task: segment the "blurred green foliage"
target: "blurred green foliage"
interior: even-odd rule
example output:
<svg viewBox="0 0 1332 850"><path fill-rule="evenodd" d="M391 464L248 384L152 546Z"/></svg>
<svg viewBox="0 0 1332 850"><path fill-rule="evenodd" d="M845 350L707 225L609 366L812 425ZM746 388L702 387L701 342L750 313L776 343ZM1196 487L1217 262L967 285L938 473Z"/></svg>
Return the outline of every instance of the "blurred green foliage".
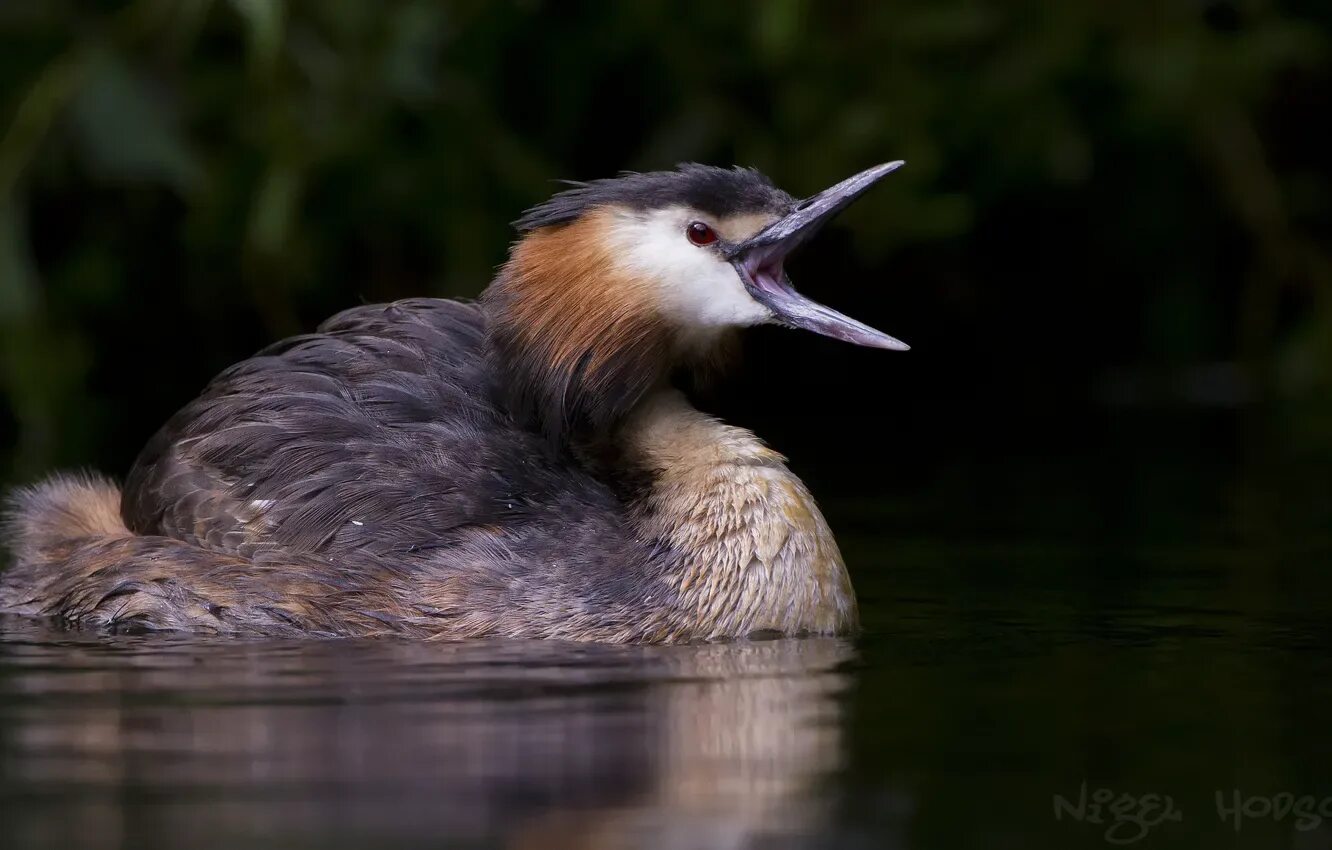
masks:
<svg viewBox="0 0 1332 850"><path fill-rule="evenodd" d="M1024 271L955 263L979 233L1030 241L1030 252L1093 251L1046 285L1082 292L1081 310L1112 304L1123 352L1069 352L1091 382L1117 366L1234 364L1266 394L1324 398L1332 386L1332 189L1322 168L1329 142L1314 113L1327 104L1330 11L1293 2L1060 3L935 0L827 4L793 0L683 6L656 1L614 4L328 0L139 0L130 4L37 0L0 6L0 436L15 449L0 460L0 481L105 456L147 435L116 433L126 404L160 420L211 372L269 339L304 329L335 308L413 294L473 295L486 283L510 236L506 222L551 190L552 177L589 177L689 159L757 164L795 192L813 190L872 162L901 157L909 162L892 190L873 193L847 216L859 264L880 268L905 252L943 279L932 312L1024 310L1020 291L1003 302L983 288L987 272L1020 281ZM1072 211L1064 231L1028 232L1014 214L1041 207Z"/></svg>

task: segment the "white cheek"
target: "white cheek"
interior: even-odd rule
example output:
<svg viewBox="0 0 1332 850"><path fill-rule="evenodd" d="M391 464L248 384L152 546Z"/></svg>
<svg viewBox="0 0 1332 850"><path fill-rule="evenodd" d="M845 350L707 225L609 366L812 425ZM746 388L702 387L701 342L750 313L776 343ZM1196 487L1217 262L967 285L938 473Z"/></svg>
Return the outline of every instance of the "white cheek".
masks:
<svg viewBox="0 0 1332 850"><path fill-rule="evenodd" d="M718 329L759 324L771 318L770 310L750 297L735 269L714 250L690 244L684 232L688 219L682 211L667 209L640 216L624 216L616 222L615 237L620 244L619 256L626 269L639 278L653 280L659 288L659 303L669 316L686 327Z"/></svg>

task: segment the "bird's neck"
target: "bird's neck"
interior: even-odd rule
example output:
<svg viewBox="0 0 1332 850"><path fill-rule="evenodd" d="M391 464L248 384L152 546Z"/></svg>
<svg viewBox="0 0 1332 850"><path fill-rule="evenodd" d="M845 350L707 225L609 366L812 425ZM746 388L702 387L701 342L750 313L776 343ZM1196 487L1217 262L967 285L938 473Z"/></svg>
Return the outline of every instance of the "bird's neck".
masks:
<svg viewBox="0 0 1332 850"><path fill-rule="evenodd" d="M620 269L604 236L606 226L601 215L587 217L565 227L540 229L521 240L481 299L487 318L487 353L497 378L500 403L520 422L546 434L555 444L603 440L646 395L666 381L673 359L671 334L644 294L647 288Z"/></svg>
<svg viewBox="0 0 1332 850"><path fill-rule="evenodd" d="M838 548L821 513L803 483L785 467L784 458L764 445L751 432L727 425L694 409L677 391L656 392L642 404L624 431L625 446L652 481L638 501L636 520L645 539L664 541L680 554L679 567L668 576L689 631L699 638L767 631L830 634L855 630L857 619L855 599Z"/></svg>
<svg viewBox="0 0 1332 850"><path fill-rule="evenodd" d="M720 368L734 347L735 329L709 326L690 328L668 319L658 284L621 262L606 234L615 228L610 211L588 214L568 226L540 229L520 241L480 300L487 318L486 350L500 404L519 422L548 436L555 445L593 446L608 441L648 396L668 385L678 374L709 375Z"/></svg>

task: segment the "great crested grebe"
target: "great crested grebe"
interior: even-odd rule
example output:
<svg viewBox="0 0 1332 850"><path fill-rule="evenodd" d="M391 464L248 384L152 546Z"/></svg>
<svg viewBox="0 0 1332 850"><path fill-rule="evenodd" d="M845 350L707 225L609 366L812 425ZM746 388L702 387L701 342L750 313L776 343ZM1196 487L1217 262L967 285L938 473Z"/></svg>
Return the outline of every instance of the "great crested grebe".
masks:
<svg viewBox="0 0 1332 850"><path fill-rule="evenodd" d="M782 268L785 255L900 162L867 170L800 202L754 170L696 165L576 184L523 214L511 254L478 302L418 299L348 309L309 334L282 341L223 372L146 445L121 489L99 477L58 477L14 494L7 533L16 561L0 580L0 609L116 631L186 630L230 634L402 635L448 638L490 635L617 642L674 642L769 634L846 633L858 625L855 597L835 540L805 485L750 432L724 424L693 408L671 384L673 374L714 365L736 328L773 322L876 348L906 349L903 343L797 294Z"/></svg>

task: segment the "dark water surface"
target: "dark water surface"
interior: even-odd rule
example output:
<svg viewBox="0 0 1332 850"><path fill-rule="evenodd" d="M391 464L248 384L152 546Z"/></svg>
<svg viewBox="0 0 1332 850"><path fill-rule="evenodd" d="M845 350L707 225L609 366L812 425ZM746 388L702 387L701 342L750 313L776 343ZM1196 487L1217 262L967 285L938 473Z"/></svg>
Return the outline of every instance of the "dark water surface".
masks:
<svg viewBox="0 0 1332 850"><path fill-rule="evenodd" d="M1185 424L1072 452L952 461L908 498L828 504L860 593L867 631L855 640L792 640L662 648L507 642L424 644L393 641L209 641L176 637L99 637L16 619L0 619L0 843L5 847L563 847L1060 848L1085 846L1327 848L1332 841L1332 463L1278 440L1250 441Z"/></svg>

